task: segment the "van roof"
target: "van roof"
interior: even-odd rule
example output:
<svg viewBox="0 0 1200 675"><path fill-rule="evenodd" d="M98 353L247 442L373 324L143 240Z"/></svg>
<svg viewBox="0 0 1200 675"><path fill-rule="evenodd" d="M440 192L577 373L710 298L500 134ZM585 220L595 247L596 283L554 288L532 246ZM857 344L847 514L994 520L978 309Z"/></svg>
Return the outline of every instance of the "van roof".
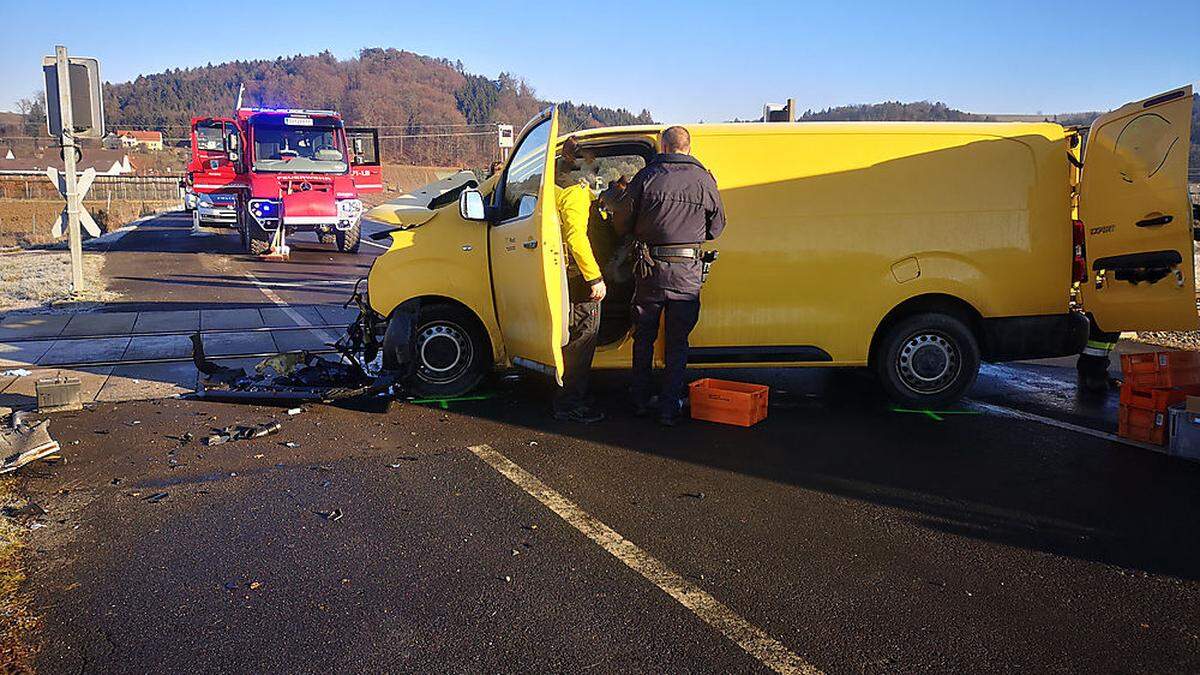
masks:
<svg viewBox="0 0 1200 675"><path fill-rule="evenodd" d="M1069 132L1060 124L1047 122L881 122L872 122L712 123L682 124L692 135L746 135L811 134L885 134L898 133L991 135L999 137L1041 136L1054 141L1064 138ZM582 139L611 135L638 135L657 134L671 125L663 124L600 127L580 130L561 136Z"/></svg>

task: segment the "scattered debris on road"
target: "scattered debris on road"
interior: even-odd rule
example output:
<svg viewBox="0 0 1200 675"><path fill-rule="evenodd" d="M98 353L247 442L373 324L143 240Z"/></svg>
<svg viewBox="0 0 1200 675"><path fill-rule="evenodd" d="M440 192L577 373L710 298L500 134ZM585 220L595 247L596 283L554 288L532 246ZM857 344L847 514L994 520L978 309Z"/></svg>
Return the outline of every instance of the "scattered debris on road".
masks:
<svg viewBox="0 0 1200 675"><path fill-rule="evenodd" d="M394 383L394 375L371 378L354 359L344 354L343 362L336 362L305 351L289 352L268 357L254 366L253 373L243 368L233 368L214 363L205 356L200 334L196 333L191 336L193 344L193 362L202 375L196 396L203 399L241 401L267 400L282 401L333 401L386 392ZM289 415L299 414L303 409L295 408L288 411Z"/></svg>
<svg viewBox="0 0 1200 675"><path fill-rule="evenodd" d="M0 514L7 518L18 519L35 518L46 514L45 510L35 502L29 501L19 506L11 505L0 508Z"/></svg>
<svg viewBox="0 0 1200 675"><path fill-rule="evenodd" d="M22 368L17 368L1 371L0 372L0 377L23 377L32 375L32 371Z"/></svg>
<svg viewBox="0 0 1200 675"><path fill-rule="evenodd" d="M208 436L204 442L206 446L213 446L235 441L264 437L278 432L283 428L279 422L270 422L251 426L239 425L228 426L215 433Z"/></svg>
<svg viewBox="0 0 1200 675"><path fill-rule="evenodd" d="M31 423L26 421L26 413L16 412L11 414L11 424L10 428L0 430L0 455L3 459L0 465L0 474L14 471L34 461L45 458L60 451L60 444L51 438L48 431L49 420Z"/></svg>
<svg viewBox="0 0 1200 675"><path fill-rule="evenodd" d="M169 497L169 493L165 492L157 492L144 498L144 502L145 501L149 503L156 504L167 499Z"/></svg>
<svg viewBox="0 0 1200 675"><path fill-rule="evenodd" d="M314 513L329 521L339 521L343 516L343 512L339 509L336 508L330 511L314 511Z"/></svg>

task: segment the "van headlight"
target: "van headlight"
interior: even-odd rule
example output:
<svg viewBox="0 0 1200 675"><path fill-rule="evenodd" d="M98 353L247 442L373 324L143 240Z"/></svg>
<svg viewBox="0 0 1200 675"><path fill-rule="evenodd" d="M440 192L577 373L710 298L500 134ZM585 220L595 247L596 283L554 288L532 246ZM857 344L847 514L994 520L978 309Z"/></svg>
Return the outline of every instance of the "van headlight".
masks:
<svg viewBox="0 0 1200 675"><path fill-rule="evenodd" d="M361 200L357 199L345 199L337 201L337 211L339 221L343 221L353 223L359 220L363 212L363 206Z"/></svg>

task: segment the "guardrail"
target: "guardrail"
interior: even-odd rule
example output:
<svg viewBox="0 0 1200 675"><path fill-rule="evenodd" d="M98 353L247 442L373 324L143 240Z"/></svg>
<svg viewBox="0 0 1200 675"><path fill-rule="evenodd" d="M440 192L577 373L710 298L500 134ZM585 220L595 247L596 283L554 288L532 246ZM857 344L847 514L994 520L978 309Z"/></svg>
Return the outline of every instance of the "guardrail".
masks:
<svg viewBox="0 0 1200 675"><path fill-rule="evenodd" d="M101 175L96 177L86 197L87 201L116 200L153 201L180 200L179 184L182 176ZM0 175L0 198L41 200L61 198L57 190L45 174L36 173Z"/></svg>

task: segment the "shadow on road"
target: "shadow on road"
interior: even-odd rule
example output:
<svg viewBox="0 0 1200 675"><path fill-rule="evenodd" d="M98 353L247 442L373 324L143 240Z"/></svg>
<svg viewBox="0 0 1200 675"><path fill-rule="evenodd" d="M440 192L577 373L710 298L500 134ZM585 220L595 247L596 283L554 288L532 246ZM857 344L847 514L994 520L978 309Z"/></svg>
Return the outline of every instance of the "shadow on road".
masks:
<svg viewBox="0 0 1200 675"><path fill-rule="evenodd" d="M1200 466L1160 454L1024 420L981 414L947 415L939 422L925 415L895 412L866 377L851 371L725 371L711 375L772 385L770 417L750 430L694 421L669 430L624 411L626 377L619 373L599 373L593 388L600 405L609 411L609 421L590 427L556 422L546 414L550 388L536 380L506 387L490 401L455 404L455 412L555 434L761 478L783 484L904 510L923 528L1038 551L1190 579L1200 578L1200 521L1194 509Z"/></svg>

